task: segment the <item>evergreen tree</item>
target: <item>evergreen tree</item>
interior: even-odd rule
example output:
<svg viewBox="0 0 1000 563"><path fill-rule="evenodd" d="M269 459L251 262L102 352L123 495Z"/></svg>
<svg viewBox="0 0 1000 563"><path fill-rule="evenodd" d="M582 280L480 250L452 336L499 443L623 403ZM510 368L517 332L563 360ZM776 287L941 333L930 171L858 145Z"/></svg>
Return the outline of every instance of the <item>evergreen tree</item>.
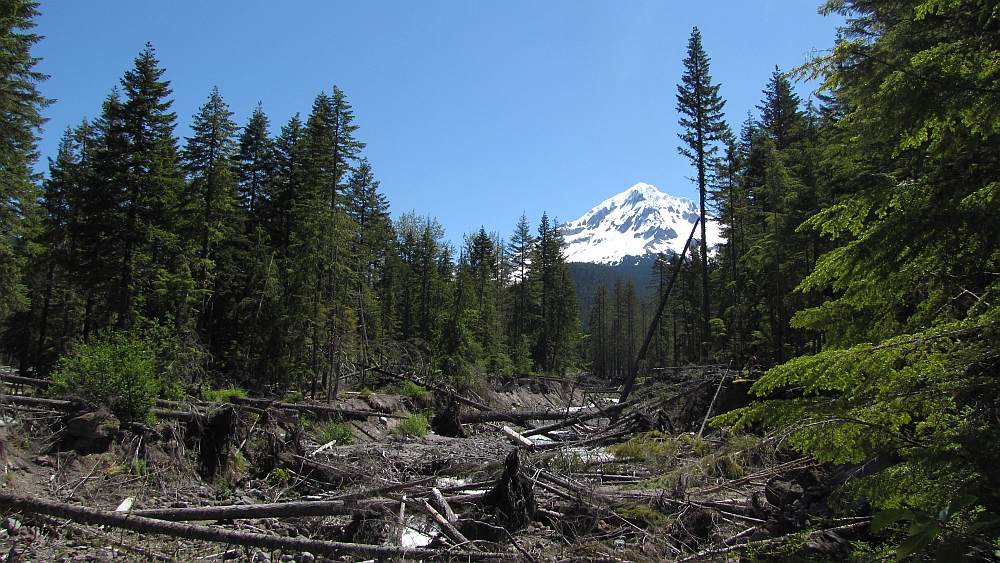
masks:
<svg viewBox="0 0 1000 563"><path fill-rule="evenodd" d="M800 357L770 370L753 388L760 396L791 385L804 391L800 398L759 403L728 419L789 428L789 444L823 460L860 462L880 456L889 466L852 487L877 507L916 506L934 510L967 493L988 510L1000 508L998 451L992 447L1000 436L997 385L998 253L1000 217L996 203L1000 104L996 96L994 4L976 0L949 2L846 1L827 6L848 18L842 38L834 50L814 63L841 116L836 125L850 142L834 147L840 164L824 166L844 178L849 189L804 224L835 240L838 245L821 256L799 289L828 292L832 300L792 316L793 328L820 330L826 339L821 353Z"/></svg>
<svg viewBox="0 0 1000 563"><path fill-rule="evenodd" d="M32 232L37 215L35 208L39 196L36 176L32 168L37 159L36 143L37 133L44 121L40 111L52 102L43 97L36 87L48 77L33 69L39 60L31 55L30 50L42 37L29 32L35 25L33 19L39 15L37 2L21 0L1 0L0 5L0 32L4 40L0 43L0 106L3 110L0 114L0 223L0 328L8 314L26 307L26 289L21 280L21 271L25 257L25 245Z"/></svg>
<svg viewBox="0 0 1000 563"><path fill-rule="evenodd" d="M261 215L261 200L265 197L266 183L274 172L274 143L269 134L269 121L259 103L249 121L240 134L238 144L239 148L233 159L241 206L245 209L248 217L247 232L253 233L263 221Z"/></svg>
<svg viewBox="0 0 1000 563"><path fill-rule="evenodd" d="M530 287L527 282L532 250L535 240L526 216L522 214L507 245L508 266L513 281L509 291L513 294L509 302L510 311L508 325L508 346L512 353L516 371L520 373L531 373L531 362L528 343L528 334L530 318L529 307L531 302Z"/></svg>
<svg viewBox="0 0 1000 563"><path fill-rule="evenodd" d="M533 326L533 360L543 370L550 373L560 374L575 361L575 340L578 329L578 306L572 280L563 253L564 240L557 225L549 221L547 214L543 213L528 267L527 284L534 289L535 303L531 318Z"/></svg>
<svg viewBox="0 0 1000 563"><path fill-rule="evenodd" d="M724 120L723 110L725 102L719 94L720 85L713 85L709 70L710 60L703 49L699 30L696 26L692 31L687 50L687 56L683 62L685 69L681 82L678 86L677 109L681 116L679 123L685 131L679 135L683 143L678 152L691 160L696 168L700 202L701 232L701 256L708 257L706 233L706 204L708 179L712 166L712 158L719 148L714 143L725 140L730 134L729 129ZM702 318L703 342L709 342L708 331L711 315L708 281L708 258L703 261L702 280Z"/></svg>
<svg viewBox="0 0 1000 563"><path fill-rule="evenodd" d="M243 238L234 176L232 170L232 159L236 149L235 140L236 124L231 120L232 114L215 87L207 101L194 116L192 127L193 136L188 138L182 156L189 179L185 203L188 227L197 258L194 268L200 300L196 329L205 345L210 348L213 338L216 303L232 298L237 268L234 254L238 240ZM232 305L223 305L219 310L228 310Z"/></svg>

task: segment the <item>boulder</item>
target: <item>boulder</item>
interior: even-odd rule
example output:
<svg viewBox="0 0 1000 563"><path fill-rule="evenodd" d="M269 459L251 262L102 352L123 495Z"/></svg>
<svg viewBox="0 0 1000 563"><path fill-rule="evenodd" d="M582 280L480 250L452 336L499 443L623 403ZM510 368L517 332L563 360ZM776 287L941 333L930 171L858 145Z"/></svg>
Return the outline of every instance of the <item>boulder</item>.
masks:
<svg viewBox="0 0 1000 563"><path fill-rule="evenodd" d="M120 421L113 415L103 410L88 413L71 419L66 423L66 435L92 440L103 440L111 437L117 434L120 429Z"/></svg>

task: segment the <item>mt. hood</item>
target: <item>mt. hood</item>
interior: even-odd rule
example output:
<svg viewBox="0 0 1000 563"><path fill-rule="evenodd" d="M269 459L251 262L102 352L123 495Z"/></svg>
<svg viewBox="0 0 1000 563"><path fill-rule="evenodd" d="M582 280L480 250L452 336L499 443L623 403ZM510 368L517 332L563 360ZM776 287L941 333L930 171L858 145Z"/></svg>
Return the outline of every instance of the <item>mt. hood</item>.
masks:
<svg viewBox="0 0 1000 563"><path fill-rule="evenodd" d="M664 194L651 185L639 182L627 190L606 200L577 220L561 226L565 242L565 253L567 262L584 262L617 265L626 260L669 251L680 252L698 216L698 205L687 198L679 198ZM709 246L714 246L721 242L719 226L710 219L705 227ZM700 228L695 238L700 238Z"/></svg>

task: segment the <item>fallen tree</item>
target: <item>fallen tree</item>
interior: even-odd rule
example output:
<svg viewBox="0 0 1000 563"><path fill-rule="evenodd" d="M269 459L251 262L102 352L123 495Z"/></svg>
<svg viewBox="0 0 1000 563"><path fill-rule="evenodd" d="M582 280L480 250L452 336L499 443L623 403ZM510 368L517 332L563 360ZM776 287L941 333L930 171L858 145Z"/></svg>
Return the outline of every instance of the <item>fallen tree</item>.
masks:
<svg viewBox="0 0 1000 563"><path fill-rule="evenodd" d="M413 560L445 560L494 561L515 559L506 554L472 551L455 552L422 548L403 548L316 540L242 532L220 528L171 522L142 517L134 514L101 511L78 506L24 497L7 493L0 493L0 505L7 510L58 517L75 522L101 525L143 533L153 533L182 538L292 552L307 552L328 556L352 555L368 558L403 558Z"/></svg>

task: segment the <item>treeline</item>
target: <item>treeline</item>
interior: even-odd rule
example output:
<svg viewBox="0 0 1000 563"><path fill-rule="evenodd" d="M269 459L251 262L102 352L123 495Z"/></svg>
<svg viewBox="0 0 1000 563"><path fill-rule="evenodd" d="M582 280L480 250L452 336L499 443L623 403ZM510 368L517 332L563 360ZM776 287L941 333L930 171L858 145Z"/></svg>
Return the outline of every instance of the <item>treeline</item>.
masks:
<svg viewBox="0 0 1000 563"><path fill-rule="evenodd" d="M393 222L370 163L365 158L350 104L341 90L318 94L307 117L294 116L275 137L260 105L241 128L216 88L194 117L189 136L178 139L169 83L149 44L104 103L98 118L66 131L44 181L32 174L35 134L44 101L34 88L44 77L29 76L30 95L16 100L31 120L21 124L22 142L1 148L20 159L19 178L21 191L1 199L5 237L5 299L1 317L3 353L23 370L49 374L72 347L116 331L148 343L167 381L185 383L208 374L216 383L279 391L295 388L314 393L336 383L344 365L365 366L393 359L469 380L490 373L561 373L578 362L578 310L558 227L543 214L536 230L522 217L509 241L484 230L468 235L458 250L445 240L443 228L431 218L406 213ZM6 0L7 36L22 39L15 49L25 73L35 64L27 49L39 38L29 34L35 3ZM23 89L1 93L11 99L23 94Z"/></svg>
<svg viewBox="0 0 1000 563"><path fill-rule="evenodd" d="M769 368L752 389L760 397L781 396L726 415L720 422L740 428L779 429L785 444L823 461L860 463L876 459L870 476L848 483L845 493L879 508L908 508L883 515L923 522L921 514L945 514L930 524L897 530L895 543L905 539L896 559L916 550L937 551L939 561L993 556L997 538L995 513L1000 511L997 441L1000 437L1000 337L1000 182L1000 82L998 21L995 3L977 0L933 1L844 1L828 2L823 9L847 18L835 45L795 72L823 80L817 99L803 103L785 74L776 71L766 86L758 115L749 117L735 134L721 120L721 93L711 80L697 30L692 36L678 97L685 132L682 147L702 177L707 210L723 226L724 242L705 262L696 253L685 260L661 330L673 362L720 360L739 370L757 364ZM627 318L636 307L630 289L599 290L591 320L591 357L596 368L619 374L637 335ZM596 314L602 302L610 303L611 314Z"/></svg>

